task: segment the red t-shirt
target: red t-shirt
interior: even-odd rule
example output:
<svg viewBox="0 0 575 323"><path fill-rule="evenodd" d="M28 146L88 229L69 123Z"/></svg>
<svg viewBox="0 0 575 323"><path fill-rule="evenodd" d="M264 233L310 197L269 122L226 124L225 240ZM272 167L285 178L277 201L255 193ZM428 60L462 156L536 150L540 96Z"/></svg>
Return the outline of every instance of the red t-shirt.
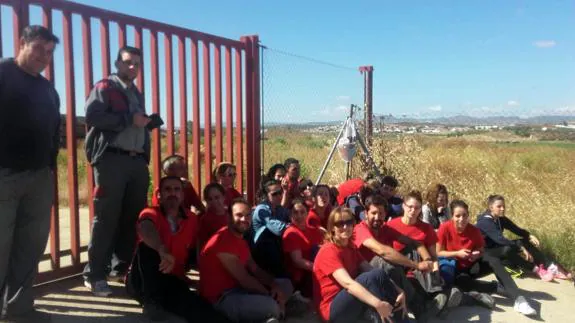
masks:
<svg viewBox="0 0 575 323"><path fill-rule="evenodd" d="M369 262L377 255L363 245L364 241L368 239L373 238L382 244L391 246L395 237L390 229L385 225L381 226L376 236L374 235L365 221L363 221L354 227L353 240L352 240L354 244L359 250L364 259Z"/></svg>
<svg viewBox="0 0 575 323"><path fill-rule="evenodd" d="M230 206L234 199L235 200L236 198L240 198L244 196L234 188L232 187L226 189L224 198L224 202L226 206Z"/></svg>
<svg viewBox="0 0 575 323"><path fill-rule="evenodd" d="M182 206L187 209L189 209L193 206L198 209L201 209L203 206L201 199L190 182L185 180L183 190L183 197ZM158 191L159 193L159 188L155 188L152 197L152 206L159 206L159 202L157 196Z"/></svg>
<svg viewBox="0 0 575 323"><path fill-rule="evenodd" d="M338 192L337 201L339 205L343 205L343 202L344 204L346 198L351 195L359 192L364 183L364 181L360 178L355 178L342 183L338 186Z"/></svg>
<svg viewBox="0 0 575 323"><path fill-rule="evenodd" d="M228 215L225 213L221 215L216 214L211 212L208 209L207 212L200 218L199 223L199 237L198 242L201 249L204 246L210 238L214 234L223 227L227 226L228 222Z"/></svg>
<svg viewBox="0 0 575 323"><path fill-rule="evenodd" d="M310 209L308 213L308 216L306 220L308 226L317 228L320 227L327 228L327 220L331 212L331 206L326 206L324 210L324 215L323 219L321 218L315 209L311 208Z"/></svg>
<svg viewBox="0 0 575 323"><path fill-rule="evenodd" d="M436 234L432 226L419 220L413 225L407 225L402 222L402 217L398 217L391 220L385 224L391 229L396 231L395 235L394 233L393 246L395 250L400 251L404 249L405 245L401 243L397 240L397 234L403 235L408 237L414 240L427 246L435 245L438 239Z"/></svg>
<svg viewBox="0 0 575 323"><path fill-rule="evenodd" d="M233 276L229 273L220 260L217 255L221 253L229 253L237 256L241 265L245 267L250 257L250 252L248 244L244 239L233 234L227 227L221 229L209 239L200 254L199 261L200 280L199 281L199 291L200 295L212 303L216 303L222 294L227 290L240 286Z"/></svg>
<svg viewBox="0 0 575 323"><path fill-rule="evenodd" d="M185 277L185 269L189 256L189 250L196 246L198 230L198 220L197 216L187 209L183 209L184 215L179 224L178 230L174 233L172 233L169 221L162 212L160 207L145 208L140 214L139 221L148 219L153 222L163 244L175 258L175 264L172 273L173 274L182 278ZM142 237L138 237L141 243Z"/></svg>
<svg viewBox="0 0 575 323"><path fill-rule="evenodd" d="M480 230L471 224L467 225L463 232L459 233L457 230L453 221L447 221L442 223L437 233L439 242L446 251L457 251L462 249L477 250L484 247L485 243ZM460 269L469 268L473 263L466 259L457 258L457 267Z"/></svg>
<svg viewBox="0 0 575 323"><path fill-rule="evenodd" d="M351 243L346 247L339 247L333 243L329 242L322 246L319 251L314 262L313 275L313 293L314 303L321 317L325 321L329 321L330 307L331 303L335 297L343 288L333 277L333 273L340 268L344 268L353 279L358 276L360 269L360 265L364 260L358 250Z"/></svg>
<svg viewBox="0 0 575 323"><path fill-rule="evenodd" d="M282 244L288 271L290 273L291 277L294 282L299 282L304 274L304 270L296 266L291 259L291 252L301 250L302 258L311 261L311 251L312 247L320 244L321 240L321 232L316 228L309 227L304 231L294 225L291 225L284 231L282 239L283 244Z"/></svg>

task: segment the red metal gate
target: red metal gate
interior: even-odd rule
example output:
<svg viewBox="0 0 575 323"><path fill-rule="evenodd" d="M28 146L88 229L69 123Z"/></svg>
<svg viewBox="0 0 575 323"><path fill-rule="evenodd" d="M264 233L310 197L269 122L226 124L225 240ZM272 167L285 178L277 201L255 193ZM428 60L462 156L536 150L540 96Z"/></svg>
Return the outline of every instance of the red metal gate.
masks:
<svg viewBox="0 0 575 323"><path fill-rule="evenodd" d="M63 193L56 190L55 203L52 210L49 246L50 253L45 255L44 260L49 261L49 266L40 266L37 283L44 282L79 273L82 269L81 253L87 249L80 242L80 208L78 196L77 115L74 55L83 55L84 94L88 94L93 84L93 70L100 67L104 76L111 73L111 61L115 54L110 51L110 25L116 23L119 46L127 45L129 29L133 30L134 44L128 44L142 49L144 56L149 55L151 62L151 84L144 84L144 67L140 67L141 72L136 84L143 92L151 92L151 102L147 102L153 113L162 113L166 123L165 136L158 130L152 131L152 169L153 185L157 187L161 174L160 163L163 151L164 156L175 153L174 92L179 94L179 153L187 158L191 154L192 183L199 190L209 181L213 164L223 161L230 161L236 164L238 173L236 187L246 192L248 201L253 202L260 173L259 138L260 132L259 103L260 105L258 36L244 36L238 41L158 22L62 0L0 0L1 5L12 9L14 52L18 50L18 42L22 28L29 24L42 24L51 29L55 26L61 26L65 66L57 71L52 63L44 74L52 82L61 77L65 80L65 93L59 93L66 103L66 143L67 159L70 250L61 250L60 213L58 198ZM102 62L101 66L94 66L92 58L92 22L98 23ZM173 41L177 42L177 68L179 77L174 91L173 66ZM158 48L160 36L163 36L165 68L161 72L159 65L160 56ZM86 165L88 196L92 194L93 180L91 168ZM80 51L74 51L73 33L81 32L82 46ZM41 10L42 22L30 21L30 9ZM191 109L191 152L188 147L188 113ZM2 49L2 24L0 20L0 57L7 55ZM74 16L81 18L81 27L75 28L73 21ZM89 219L93 219L93 207L89 197ZM159 72L165 74L165 84L160 85ZM62 16L62 21L52 21L55 12ZM67 267L60 260L64 257L70 257ZM161 96L160 86L165 86L165 95ZM144 31L149 32L149 41L144 38ZM200 140L203 121L203 145ZM188 96L191 91L191 104L188 104ZM190 54L191 67L186 62ZM167 146L162 152L162 141ZM189 54L186 45L189 41L190 47ZM200 76L200 63L203 68ZM200 113L203 108L203 120Z"/></svg>

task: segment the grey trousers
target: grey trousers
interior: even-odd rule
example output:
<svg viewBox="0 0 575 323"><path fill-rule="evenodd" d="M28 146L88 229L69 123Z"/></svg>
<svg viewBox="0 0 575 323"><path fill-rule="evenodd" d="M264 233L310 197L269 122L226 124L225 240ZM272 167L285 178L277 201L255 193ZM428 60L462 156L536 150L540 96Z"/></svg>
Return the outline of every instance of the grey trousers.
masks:
<svg viewBox="0 0 575 323"><path fill-rule="evenodd" d="M34 301L32 293L32 287L37 271L38 262L46 247L50 229L50 216L54 193L54 184L52 171L47 167L40 170L17 172L0 167L0 284L2 299L7 291L9 299L16 295L18 295L8 307L8 314L19 315L32 310Z"/></svg>
<svg viewBox="0 0 575 323"><path fill-rule="evenodd" d="M131 262L136 243L136 221L140 213L147 203L147 195L149 184L149 172L147 164L143 157L106 152L94 167L94 174L95 184L93 200L94 204L94 217L90 242L88 248L88 263L84 270L84 278L92 282L105 280L110 270L117 275L122 275L126 273Z"/></svg>
<svg viewBox="0 0 575 323"><path fill-rule="evenodd" d="M375 256L370 262L370 265L374 268L380 268L384 270L395 284L404 290L406 298L408 305L413 305L418 302L422 301L418 296L410 281L406 278L405 270L402 266L398 265L394 265L389 263L379 256Z"/></svg>

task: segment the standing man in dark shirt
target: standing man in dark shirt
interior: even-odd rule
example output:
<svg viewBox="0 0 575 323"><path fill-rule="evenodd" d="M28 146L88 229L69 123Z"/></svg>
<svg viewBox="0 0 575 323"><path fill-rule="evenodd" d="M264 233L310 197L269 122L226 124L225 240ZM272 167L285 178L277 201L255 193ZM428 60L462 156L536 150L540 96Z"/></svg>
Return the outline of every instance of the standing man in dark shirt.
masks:
<svg viewBox="0 0 575 323"><path fill-rule="evenodd" d="M93 223L91 239L88 250L88 263L84 271L85 284L96 296L109 296L112 292L107 282L107 275L117 278L123 278L128 269L136 243L136 221L141 210L146 206L149 181L148 165L150 157L150 141L151 119L145 114L143 94L136 88L133 82L138 75L142 59L141 50L133 47L122 47L119 51L115 65L118 72L96 83L86 102L86 122L89 128L86 139L85 147L88 160L94 168L95 187L93 197L95 215Z"/></svg>
<svg viewBox="0 0 575 323"><path fill-rule="evenodd" d="M55 47L59 40L46 28L39 26L29 26L23 29L17 57L0 60L0 284L2 317L7 314L9 318L18 321L41 321L39 312L34 311L32 289L38 262L45 249L50 229L50 211L54 194L53 172L59 147L60 124L59 97L53 85L40 74L52 60Z"/></svg>

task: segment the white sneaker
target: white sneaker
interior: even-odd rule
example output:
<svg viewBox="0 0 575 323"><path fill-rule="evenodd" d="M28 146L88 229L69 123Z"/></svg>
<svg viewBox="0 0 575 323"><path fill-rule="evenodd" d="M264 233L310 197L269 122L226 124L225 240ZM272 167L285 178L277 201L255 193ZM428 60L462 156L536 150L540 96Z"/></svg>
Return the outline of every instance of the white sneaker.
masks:
<svg viewBox="0 0 575 323"><path fill-rule="evenodd" d="M536 310L531 307L531 306L523 296L519 296L515 301L514 306L514 310L518 312L527 316L532 316L537 314Z"/></svg>
<svg viewBox="0 0 575 323"><path fill-rule="evenodd" d="M91 283L87 280L85 280L84 283L85 286L90 289L92 293L96 296L103 297L107 297L111 295L113 293L106 280L100 280L93 283Z"/></svg>

